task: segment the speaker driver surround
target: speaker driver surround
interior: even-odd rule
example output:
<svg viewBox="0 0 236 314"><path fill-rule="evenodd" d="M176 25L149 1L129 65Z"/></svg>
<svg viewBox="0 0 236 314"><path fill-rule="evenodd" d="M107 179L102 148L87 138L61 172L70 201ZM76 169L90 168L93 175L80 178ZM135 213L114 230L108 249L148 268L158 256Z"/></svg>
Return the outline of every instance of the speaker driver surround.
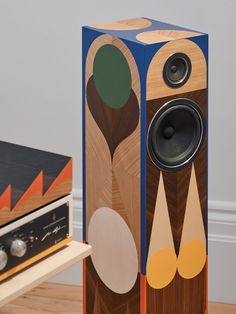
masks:
<svg viewBox="0 0 236 314"><path fill-rule="evenodd" d="M147 144L150 157L156 166L164 170L175 170L184 167L192 161L196 155L201 145L204 131L203 119L203 115L198 105L190 99L178 98L167 103L159 109L149 125Z"/></svg>
<svg viewBox="0 0 236 314"><path fill-rule="evenodd" d="M165 82L169 87L174 88L178 88L182 86L186 83L190 76L192 67L191 62L189 58L186 54L182 53L175 53L168 58L164 66L163 71L163 77Z"/></svg>

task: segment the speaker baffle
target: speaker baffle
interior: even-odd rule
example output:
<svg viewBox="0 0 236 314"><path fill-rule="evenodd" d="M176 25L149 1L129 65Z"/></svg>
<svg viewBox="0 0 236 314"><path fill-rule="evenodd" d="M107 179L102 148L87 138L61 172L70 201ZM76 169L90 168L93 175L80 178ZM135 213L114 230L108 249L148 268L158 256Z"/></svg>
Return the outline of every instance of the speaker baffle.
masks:
<svg viewBox="0 0 236 314"><path fill-rule="evenodd" d="M190 76L192 67L191 62L189 58L186 54L182 53L175 53L168 58L164 66L163 71L163 77L165 82L169 87L174 88L178 88L182 86L186 83Z"/></svg>
<svg viewBox="0 0 236 314"><path fill-rule="evenodd" d="M201 145L203 138L204 130L203 115L201 110L197 104L190 99L178 98L166 103L155 115L150 124L147 139L147 146L150 157L156 166L164 170L168 170L170 171L179 169L189 164L195 157Z"/></svg>

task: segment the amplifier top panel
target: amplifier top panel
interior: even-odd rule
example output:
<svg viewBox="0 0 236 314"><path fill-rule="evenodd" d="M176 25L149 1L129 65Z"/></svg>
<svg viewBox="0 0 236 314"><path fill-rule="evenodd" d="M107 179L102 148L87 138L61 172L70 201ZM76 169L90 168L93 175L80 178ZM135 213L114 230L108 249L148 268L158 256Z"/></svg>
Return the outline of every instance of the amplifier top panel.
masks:
<svg viewBox="0 0 236 314"><path fill-rule="evenodd" d="M4 225L42 206L70 193L72 189L72 158L70 157L22 146L0 141L0 226Z"/></svg>

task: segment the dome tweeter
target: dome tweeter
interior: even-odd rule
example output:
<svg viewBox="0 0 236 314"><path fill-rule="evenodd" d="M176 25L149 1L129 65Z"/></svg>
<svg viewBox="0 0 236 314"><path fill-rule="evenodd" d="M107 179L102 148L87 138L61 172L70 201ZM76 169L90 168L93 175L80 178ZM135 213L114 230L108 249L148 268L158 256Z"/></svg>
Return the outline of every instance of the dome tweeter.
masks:
<svg viewBox="0 0 236 314"><path fill-rule="evenodd" d="M175 53L168 58L164 66L163 71L163 77L165 82L169 87L174 88L178 88L182 86L186 83L190 76L192 68L191 62L189 58L186 54L182 53Z"/></svg>
<svg viewBox="0 0 236 314"><path fill-rule="evenodd" d="M203 115L198 105L189 99L179 98L180 99L175 99L167 103L159 109L150 124L148 132L147 144L150 157L156 166L164 170L176 170L189 164L195 157L201 145L203 137L204 130Z"/></svg>

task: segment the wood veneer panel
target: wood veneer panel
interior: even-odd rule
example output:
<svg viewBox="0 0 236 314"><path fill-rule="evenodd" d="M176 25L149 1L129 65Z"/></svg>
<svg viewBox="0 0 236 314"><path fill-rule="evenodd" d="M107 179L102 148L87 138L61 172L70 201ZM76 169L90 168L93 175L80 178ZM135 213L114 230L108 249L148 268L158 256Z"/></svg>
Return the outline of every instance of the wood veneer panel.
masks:
<svg viewBox="0 0 236 314"><path fill-rule="evenodd" d="M149 245L150 241L151 234L155 208L157 191L159 183L160 174L160 170L155 166L149 157L147 159L147 177L146 208L146 224L147 232L146 239L147 243L146 250L147 248L146 256L148 256Z"/></svg>
<svg viewBox="0 0 236 314"><path fill-rule="evenodd" d="M204 54L203 53L199 46L192 41L187 39L179 39L181 40L171 41L163 45L157 52L152 59L148 69L147 78L147 100L151 100L173 95L192 91L199 90L206 88L207 84L207 66ZM178 88L177 92L175 88L172 88L166 85L163 78L163 69L167 59L176 52L180 52L186 54L190 59L192 68L190 76L187 82L182 86Z"/></svg>
<svg viewBox="0 0 236 314"><path fill-rule="evenodd" d="M26 214L32 212L32 211L45 205L60 198L61 197L66 195L70 193L72 188L72 181L73 180L70 179L66 180L62 183L56 186L53 190L46 194L42 195L42 193L40 192L36 192L32 194L26 199L25 199L23 203L13 209L11 209L11 207L4 205L0 210L0 226L1 226L18 218L21 217ZM12 189L11 189L8 195L9 199L11 199L11 193ZM17 193L18 192L13 189L13 193ZM25 193L23 196L24 197ZM1 197L0 200L1 202Z"/></svg>
<svg viewBox="0 0 236 314"><path fill-rule="evenodd" d="M90 111L87 106L86 111L86 241L88 238L88 228L90 220L95 210L101 207L107 207L112 208L112 169L110 152L109 147L101 131L97 125Z"/></svg>
<svg viewBox="0 0 236 314"><path fill-rule="evenodd" d="M87 268L86 277L86 285L87 289L86 294L86 300L88 300L86 304L86 313L90 313L115 314L127 314L127 306L131 314L132 313L140 313L140 303L139 298L140 284L139 275L133 289L129 292L125 294L118 294L113 292L105 286L97 274L90 257L86 259L86 270Z"/></svg>
<svg viewBox="0 0 236 314"><path fill-rule="evenodd" d="M184 279L177 273L173 281L166 288L159 290L153 290L147 283L147 314L196 314L206 314L206 266L203 271L196 277L192 279L188 280Z"/></svg>
<svg viewBox="0 0 236 314"><path fill-rule="evenodd" d="M66 239L58 243L53 246L32 259L31 262L36 262L37 258L41 259L47 255L49 256L40 262L35 264L30 267L23 270L15 276L1 283L0 288L0 299L1 313L6 312L1 310L3 305L15 300L17 303L17 298L27 292L32 293L32 289L70 267L90 255L92 247L75 241L68 242L72 239ZM65 300L65 294L64 296L52 289L55 291L47 292L47 296L53 297L53 295ZM25 313L22 309L16 313ZM54 308L54 313L58 313L58 310ZM43 313L38 308L37 313ZM38 288L38 292L42 289ZM64 248L61 247L64 243ZM54 252L54 254L50 255L49 254Z"/></svg>
<svg viewBox="0 0 236 314"><path fill-rule="evenodd" d="M147 268L146 266L148 284L155 289L160 289L167 286L171 282L175 276L177 269L177 258L174 246L173 236L171 228L171 224L169 214L163 178L162 173L160 177L157 196L156 198L155 211L153 218L152 228L147 260Z"/></svg>
<svg viewBox="0 0 236 314"><path fill-rule="evenodd" d="M204 134L204 139L201 147L193 163L178 171L172 172L162 171L172 231L177 256L178 256L184 221L185 212L188 193L192 164L196 172L196 177L203 221L206 226L206 210L206 139ZM179 314L188 314L192 313L201 314L205 314L206 298L206 267L197 277L191 279L184 279L177 273L173 281L166 287L162 289L153 289L147 284L147 314L170 314L174 313ZM147 152L147 212L146 216L147 222L147 253L149 248L150 237L154 215L155 205L160 175L160 171L152 162ZM206 89L196 91L187 93L179 94L175 97L182 98L188 98L196 102L203 112L204 119L206 119ZM147 102L147 131L150 123L157 110L161 108L165 103L175 98L174 96L152 100Z"/></svg>
<svg viewBox="0 0 236 314"><path fill-rule="evenodd" d="M108 23L96 24L91 25L92 27L100 29L115 30L136 30L146 28L152 25L152 22L147 19L143 18L136 18L132 19L122 20L117 21L109 22Z"/></svg>
<svg viewBox="0 0 236 314"><path fill-rule="evenodd" d="M154 31L149 31L143 32L139 34L136 36L137 40L147 44L152 44L162 42L175 40L180 39L185 39L191 37L199 36L202 34L197 32L178 30L152 30Z"/></svg>
<svg viewBox="0 0 236 314"><path fill-rule="evenodd" d="M91 218L100 207L107 207L113 210L122 217L131 232L135 242L139 262L140 258L140 124L139 120L140 102L140 85L139 76L136 64L132 55L126 45L120 40L109 35L101 35L91 45L87 56L86 67L86 106L85 110L86 124L86 240L88 240L88 231ZM97 51L104 45L113 45L120 50L127 60L131 74L132 80L132 84L130 96L126 104L119 109L115 109L104 103L98 93L94 82L93 71L93 62ZM86 299L91 301L86 303L86 313L120 313L124 314L129 313L139 313L140 294L139 273L135 284L128 293L120 294L114 292L106 286L96 272L96 266L90 259L86 264ZM99 229L97 233L99 237Z"/></svg>
<svg viewBox="0 0 236 314"><path fill-rule="evenodd" d="M178 260L178 271L181 276L186 279L190 279L196 277L201 271L204 267L206 263L206 235L201 207L194 166L192 166L191 175L188 192L187 201L183 226L180 246Z"/></svg>
<svg viewBox="0 0 236 314"><path fill-rule="evenodd" d="M186 167L176 172L170 172L164 171L163 176L165 184L165 188L169 210L170 218L172 221L172 231L179 230L175 226L176 224L181 226L183 222L189 184L191 172L191 164ZM198 189L204 222L206 218L205 212L206 208L206 138L205 135L201 147L194 161L194 165L197 178ZM147 155L147 211L152 213L153 209L155 206L156 197L160 171L152 162L148 154ZM180 94L176 95L176 98L189 98L197 103L201 109L205 120L206 118L206 89L198 91ZM175 99L175 97L171 96L160 99L148 101L147 104L147 132L151 121L156 112L168 101ZM180 240L177 233L175 237L175 245L178 253L178 249ZM179 218L171 217L176 214L176 210L175 206L179 203L179 208L177 211ZM179 223L176 221L179 220Z"/></svg>
<svg viewBox="0 0 236 314"><path fill-rule="evenodd" d="M125 105L119 110L108 107L102 100L98 94L95 86L93 76L88 80L86 92L87 96L88 106L91 113L93 117L103 134L109 147L112 159L117 147L121 142L131 134L137 127L139 120L139 107L137 98L135 94L132 89L130 97L126 105Z"/></svg>

